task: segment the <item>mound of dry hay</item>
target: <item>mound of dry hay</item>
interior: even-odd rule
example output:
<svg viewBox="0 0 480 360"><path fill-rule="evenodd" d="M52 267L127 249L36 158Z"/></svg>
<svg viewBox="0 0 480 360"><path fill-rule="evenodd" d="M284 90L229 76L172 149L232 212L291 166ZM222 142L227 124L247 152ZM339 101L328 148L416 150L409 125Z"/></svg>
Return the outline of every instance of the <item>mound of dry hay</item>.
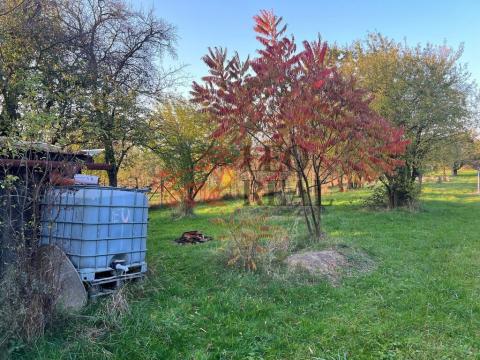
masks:
<svg viewBox="0 0 480 360"><path fill-rule="evenodd" d="M285 261L289 270L296 271L305 271L312 275L323 277L327 279L332 285L338 285L342 275L351 275L356 272L366 272L371 271L374 267L374 263L366 254L356 252L354 257L346 256L334 248L320 251L311 251L290 255Z"/></svg>

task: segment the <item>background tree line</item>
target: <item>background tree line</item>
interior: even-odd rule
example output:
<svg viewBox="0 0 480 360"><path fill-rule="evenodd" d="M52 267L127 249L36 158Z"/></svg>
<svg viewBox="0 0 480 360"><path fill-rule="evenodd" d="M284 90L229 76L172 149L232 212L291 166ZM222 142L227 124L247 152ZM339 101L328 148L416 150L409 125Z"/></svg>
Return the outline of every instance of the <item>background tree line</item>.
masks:
<svg viewBox="0 0 480 360"><path fill-rule="evenodd" d="M102 160L111 165L108 175L109 185L118 185L118 173L121 168L138 171L132 160L141 157L160 164L177 180L173 187L182 192L181 199L191 203L210 169L229 164L242 171L253 166L244 160L253 158L264 159L270 155L257 150L258 139L242 145L231 143L230 139L209 136L217 130L218 118L212 112L208 118L187 101L166 101L172 94L172 86L181 74L176 71L166 71L159 66L161 57L175 54L176 28L149 12L138 11L120 0L5 0L0 7L0 135L50 143L73 149L86 148L103 148ZM390 207L400 206L414 200L419 191L416 179L440 164L447 164L454 174L460 166L476 157L476 88L466 68L460 63L461 49L454 51L445 45L409 46L377 34L370 34L367 38L344 48L334 46L326 53L325 67L336 66L338 78L355 78L354 83L342 85L356 87L371 95L368 107L391 124L404 130L404 139L410 141L405 154L397 157L404 164L380 177L384 185L386 199ZM344 177L362 179L357 173L354 152L343 149L348 156L334 166L318 167L321 157L309 158L297 153L299 169L316 172L318 183L330 182L336 177L342 185ZM311 123L319 138L327 135L323 128ZM249 147L255 156L245 155L245 146ZM248 60L236 66L250 66L253 62ZM229 154L220 144L230 143ZM201 159L201 165L192 166L196 159ZM317 188L317 198L320 194L316 184L304 184ZM207 149L205 156L197 153ZM315 145L329 147L329 143Z"/></svg>
<svg viewBox="0 0 480 360"><path fill-rule="evenodd" d="M167 89L175 79L175 72L166 73L157 63L166 54L174 55L176 32L174 26L148 13L135 10L123 1L111 0L7 0L1 5L0 28L0 70L1 90L0 135L9 137L17 136L27 140L44 141L57 145L78 148L105 148L104 161L111 165L108 175L110 185L116 186L118 171L132 147L146 144L151 133L148 118L152 104L165 96Z"/></svg>

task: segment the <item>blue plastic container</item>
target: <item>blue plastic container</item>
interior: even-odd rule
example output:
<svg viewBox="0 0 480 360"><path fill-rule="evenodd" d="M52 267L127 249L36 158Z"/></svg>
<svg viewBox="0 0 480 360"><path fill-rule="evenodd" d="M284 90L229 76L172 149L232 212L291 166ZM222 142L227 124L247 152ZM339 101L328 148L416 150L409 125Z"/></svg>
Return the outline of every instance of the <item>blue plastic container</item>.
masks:
<svg viewBox="0 0 480 360"><path fill-rule="evenodd" d="M143 273L147 270L145 260L148 212L148 201L144 190L91 186L74 186L66 188L54 188L45 194L42 204L41 231L41 243L59 246L66 253L84 281L95 281L97 274L118 270L114 268L119 264L130 269L134 268Z"/></svg>

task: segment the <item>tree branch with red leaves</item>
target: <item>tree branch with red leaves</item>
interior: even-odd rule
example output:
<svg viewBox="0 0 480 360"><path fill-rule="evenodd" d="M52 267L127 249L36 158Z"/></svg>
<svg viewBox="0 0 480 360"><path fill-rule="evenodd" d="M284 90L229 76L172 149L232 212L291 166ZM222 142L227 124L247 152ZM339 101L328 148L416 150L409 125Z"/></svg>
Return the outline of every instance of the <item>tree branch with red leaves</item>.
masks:
<svg viewBox="0 0 480 360"><path fill-rule="evenodd" d="M237 54L228 59L226 50L216 48L203 58L209 69L209 75L203 78L202 85L194 82L192 91L193 101L201 105L211 116L216 125L215 137L229 136L239 142L248 139L268 148L272 160L278 163L277 169L286 168L296 173L299 182L306 223L311 235L317 239L323 238L321 219L321 187L339 167L372 179L380 173L392 171L398 163L397 157L404 151L407 143L402 137L402 130L394 127L369 108L370 95L357 86L353 77L347 78L341 75L334 65L327 61L328 45L320 40L311 42L305 41L302 49L298 51L294 38L285 36L286 26L282 24L282 19L269 11L262 11L254 19L257 38L261 46L256 57L242 62ZM313 185L310 173L313 169L314 174ZM311 188L316 190L316 202Z"/></svg>

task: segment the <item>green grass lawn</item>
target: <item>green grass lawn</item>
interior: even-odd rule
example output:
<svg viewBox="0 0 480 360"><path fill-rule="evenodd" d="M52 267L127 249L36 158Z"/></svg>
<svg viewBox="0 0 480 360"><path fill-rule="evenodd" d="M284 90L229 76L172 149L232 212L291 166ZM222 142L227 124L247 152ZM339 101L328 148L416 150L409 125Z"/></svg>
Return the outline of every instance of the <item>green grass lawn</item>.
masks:
<svg viewBox="0 0 480 360"><path fill-rule="evenodd" d="M476 178L474 172L466 172L448 183L425 184L420 211L372 211L361 208L362 199L369 194L365 190L327 195L326 203L333 197L333 204L324 215L325 227L331 240L361 249L378 263L374 271L364 275L344 278L340 286L334 287L322 280L312 284L278 278L263 274L251 274L225 268L217 252L218 241L195 246L178 246L171 241L187 230L197 229L214 236L219 236L219 229L210 220L230 213L242 203L235 200L221 205L198 206L196 218L172 221L168 210L151 210L148 244L148 258L151 274L143 284L131 286L128 292L129 312L119 319L104 312L105 300L91 306L81 315L56 321L45 336L32 347L19 347L13 355L18 358L61 359L380 359L480 359L480 196L475 194Z"/></svg>

